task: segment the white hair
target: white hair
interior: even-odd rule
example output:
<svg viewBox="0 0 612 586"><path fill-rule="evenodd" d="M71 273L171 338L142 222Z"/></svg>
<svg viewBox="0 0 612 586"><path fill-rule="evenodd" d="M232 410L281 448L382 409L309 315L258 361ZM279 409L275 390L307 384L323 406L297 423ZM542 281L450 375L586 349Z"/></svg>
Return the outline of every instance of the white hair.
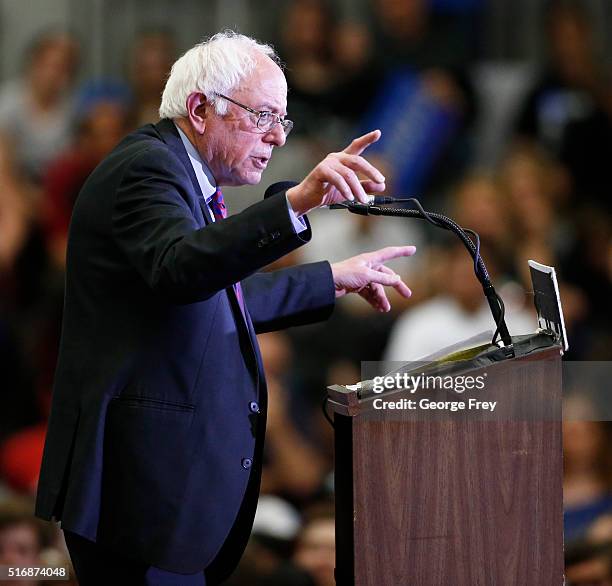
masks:
<svg viewBox="0 0 612 586"><path fill-rule="evenodd" d="M223 115L227 110L227 101L217 99L216 94L229 94L247 76L252 72L256 64L256 51L271 58L275 63L280 64L277 54L270 45L260 43L254 39L227 29L192 47L174 63L164 89L159 110L160 118L187 117L187 97L194 92L200 92L206 96L208 102L214 105L218 114Z"/></svg>

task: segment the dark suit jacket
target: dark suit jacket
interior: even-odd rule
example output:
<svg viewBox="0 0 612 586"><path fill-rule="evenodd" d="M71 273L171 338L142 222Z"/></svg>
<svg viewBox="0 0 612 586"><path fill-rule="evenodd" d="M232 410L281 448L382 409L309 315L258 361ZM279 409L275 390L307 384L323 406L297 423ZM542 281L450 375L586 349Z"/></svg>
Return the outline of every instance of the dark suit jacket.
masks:
<svg viewBox="0 0 612 586"><path fill-rule="evenodd" d="M188 156L171 120L143 127L125 138L88 178L76 202L69 232L64 320L49 424L35 510L42 519L60 519L64 528L171 572L194 573L205 568L209 583L214 584L234 569L248 539L259 490L266 405L266 387L255 334L324 319L333 310L334 290L329 263L318 263L266 274L254 272L311 239L310 228L297 236L292 225L284 195L268 198L220 222L212 223ZM246 322L241 313L232 284L241 280L248 314Z"/></svg>

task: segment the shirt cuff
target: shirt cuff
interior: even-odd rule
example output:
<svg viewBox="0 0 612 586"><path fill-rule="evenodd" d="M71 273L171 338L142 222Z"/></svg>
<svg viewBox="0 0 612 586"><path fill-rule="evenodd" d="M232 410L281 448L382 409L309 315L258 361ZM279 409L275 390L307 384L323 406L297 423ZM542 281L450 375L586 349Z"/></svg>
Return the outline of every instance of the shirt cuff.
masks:
<svg viewBox="0 0 612 586"><path fill-rule="evenodd" d="M287 208L296 234L298 234L308 229L304 219L298 216L294 211L286 195Z"/></svg>

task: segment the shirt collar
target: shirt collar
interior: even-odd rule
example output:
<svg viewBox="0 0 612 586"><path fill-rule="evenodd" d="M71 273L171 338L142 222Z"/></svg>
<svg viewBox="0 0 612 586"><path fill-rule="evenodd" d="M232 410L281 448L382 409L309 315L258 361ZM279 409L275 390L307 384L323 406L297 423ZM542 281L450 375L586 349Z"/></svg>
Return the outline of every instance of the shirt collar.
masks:
<svg viewBox="0 0 612 586"><path fill-rule="evenodd" d="M203 195L207 204L216 191L216 182L212 173L206 164L202 160L199 154L189 139L179 126L175 122L175 125L188 155Z"/></svg>

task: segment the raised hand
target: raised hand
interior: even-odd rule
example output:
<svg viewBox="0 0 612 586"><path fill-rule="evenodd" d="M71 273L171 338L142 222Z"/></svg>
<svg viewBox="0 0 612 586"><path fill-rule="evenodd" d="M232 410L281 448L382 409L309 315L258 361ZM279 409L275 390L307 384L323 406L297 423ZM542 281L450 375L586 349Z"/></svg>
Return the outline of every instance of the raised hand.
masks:
<svg viewBox="0 0 612 586"><path fill-rule="evenodd" d="M381 134L380 130L375 130L353 140L344 150L328 154L308 175L303 181L296 186L287 190L287 196L294 211L299 215L303 214L317 207L341 202L347 200L356 200L362 203L368 203L368 193L382 193L385 188L385 178L382 173L360 155L367 147L379 140ZM364 175L366 179L360 180L357 173Z"/></svg>

